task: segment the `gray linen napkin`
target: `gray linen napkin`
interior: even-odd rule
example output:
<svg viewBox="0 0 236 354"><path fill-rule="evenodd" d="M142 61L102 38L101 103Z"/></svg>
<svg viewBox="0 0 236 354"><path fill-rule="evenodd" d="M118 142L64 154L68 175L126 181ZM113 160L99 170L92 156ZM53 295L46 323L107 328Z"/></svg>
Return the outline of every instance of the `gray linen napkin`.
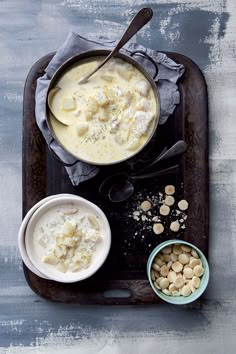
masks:
<svg viewBox="0 0 236 354"><path fill-rule="evenodd" d="M102 40L98 41L84 38L74 32L70 32L66 40L58 50L45 70L45 74L37 80L36 95L35 112L37 124L43 135L48 145L52 140L52 136L48 128L45 115L46 97L47 90L52 76L62 63L74 55L84 51L101 48L107 48L114 47L116 41L108 41ZM128 43L122 51L127 54L139 50L143 51L149 55L158 65L159 70L156 83L160 94L161 108L161 112L159 124L164 124L168 118L173 112L180 99L178 88L176 84L177 80L184 74L184 66L176 63L164 54L144 47L136 43ZM65 167L71 181L74 186L93 177L99 172L99 168L80 161L69 167ZM75 163L75 159L67 153L54 141L50 147L60 159L69 164ZM152 76L154 72L154 65L147 59L141 56L135 56L134 58L143 65Z"/></svg>

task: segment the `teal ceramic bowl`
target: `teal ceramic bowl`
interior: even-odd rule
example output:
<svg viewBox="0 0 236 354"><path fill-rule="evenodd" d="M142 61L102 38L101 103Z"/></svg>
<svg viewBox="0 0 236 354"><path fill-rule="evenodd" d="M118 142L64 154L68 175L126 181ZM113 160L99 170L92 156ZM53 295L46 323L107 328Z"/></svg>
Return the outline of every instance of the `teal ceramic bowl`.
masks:
<svg viewBox="0 0 236 354"><path fill-rule="evenodd" d="M198 299L203 293L208 285L210 272L209 271L209 266L205 256L197 247L190 243L184 241L178 240L168 240L158 245L152 252L149 257L147 264L147 273L150 284L153 290L156 294L159 297L163 300L169 303L177 305L184 305L192 302ZM199 288L195 292L190 295L186 297L182 296L170 296L165 294L154 286L153 282L151 278L151 267L155 257L161 250L167 246L173 245L175 244L183 244L191 247L196 250L202 262L204 269L204 273L201 278L201 282Z"/></svg>

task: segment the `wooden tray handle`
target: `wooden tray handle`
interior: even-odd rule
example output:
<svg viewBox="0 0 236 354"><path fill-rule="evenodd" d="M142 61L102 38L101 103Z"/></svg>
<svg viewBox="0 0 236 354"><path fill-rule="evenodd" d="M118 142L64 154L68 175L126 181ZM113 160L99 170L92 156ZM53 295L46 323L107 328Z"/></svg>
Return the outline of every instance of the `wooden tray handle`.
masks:
<svg viewBox="0 0 236 354"><path fill-rule="evenodd" d="M84 286L83 282L79 283L65 284L44 279L39 277L33 273L23 264L24 271L26 279L34 292L40 296L49 300L53 299L53 301L65 303L91 304L114 305L155 303L160 302L160 300L153 291L148 280L113 280L103 283L99 290L96 290L91 284Z"/></svg>

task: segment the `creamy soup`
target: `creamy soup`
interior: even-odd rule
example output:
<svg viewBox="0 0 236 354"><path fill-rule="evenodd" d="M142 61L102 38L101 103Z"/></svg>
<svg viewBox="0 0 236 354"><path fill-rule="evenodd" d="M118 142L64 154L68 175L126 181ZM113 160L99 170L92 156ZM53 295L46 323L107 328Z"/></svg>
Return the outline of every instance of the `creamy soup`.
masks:
<svg viewBox="0 0 236 354"><path fill-rule="evenodd" d="M144 145L154 129L157 109L157 104L153 90L148 81L141 72L132 65L118 58L114 58L86 82L82 84L78 83L80 79L90 72L102 61L104 57L97 57L82 61L74 65L63 74L55 84L59 89L53 91L50 101L50 109L55 116L64 120L69 126L64 125L50 114L50 119L53 130L59 141L69 152L82 159L94 163L110 163L125 159L132 155Z"/></svg>
<svg viewBox="0 0 236 354"><path fill-rule="evenodd" d="M48 267L55 268L59 271L64 273L69 272L76 272L88 268L92 262L99 258L102 249L104 237L101 224L97 215L91 213L89 209L81 205L79 208L69 204L66 204L59 207L57 206L53 207L43 214L36 224L32 234L33 244L33 249L34 257L40 262L46 263Z"/></svg>

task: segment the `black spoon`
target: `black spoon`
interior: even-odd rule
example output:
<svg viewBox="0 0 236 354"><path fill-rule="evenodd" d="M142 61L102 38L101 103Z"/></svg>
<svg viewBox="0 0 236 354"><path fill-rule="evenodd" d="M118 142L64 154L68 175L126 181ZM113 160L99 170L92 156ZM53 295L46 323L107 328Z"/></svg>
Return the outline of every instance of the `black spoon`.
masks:
<svg viewBox="0 0 236 354"><path fill-rule="evenodd" d="M139 180L151 178L158 176L167 174L172 173L176 173L178 169L179 165L176 165L171 167L151 173L146 174L137 176L128 175L124 173L120 173L118 179L111 187L108 193L108 196L111 202L121 202L126 200L133 194L134 190L134 186L132 182Z"/></svg>
<svg viewBox="0 0 236 354"><path fill-rule="evenodd" d="M187 145L183 140L179 140L167 150L166 146L161 152L156 158L156 159L146 166L134 174L136 175L140 173L145 171L151 167L152 167L160 161L177 155L185 152L187 147ZM123 173L118 173L113 175L106 178L101 184L98 192L104 196L108 196L108 194L113 184L115 184L121 180L123 175L125 175L127 180L127 175Z"/></svg>

